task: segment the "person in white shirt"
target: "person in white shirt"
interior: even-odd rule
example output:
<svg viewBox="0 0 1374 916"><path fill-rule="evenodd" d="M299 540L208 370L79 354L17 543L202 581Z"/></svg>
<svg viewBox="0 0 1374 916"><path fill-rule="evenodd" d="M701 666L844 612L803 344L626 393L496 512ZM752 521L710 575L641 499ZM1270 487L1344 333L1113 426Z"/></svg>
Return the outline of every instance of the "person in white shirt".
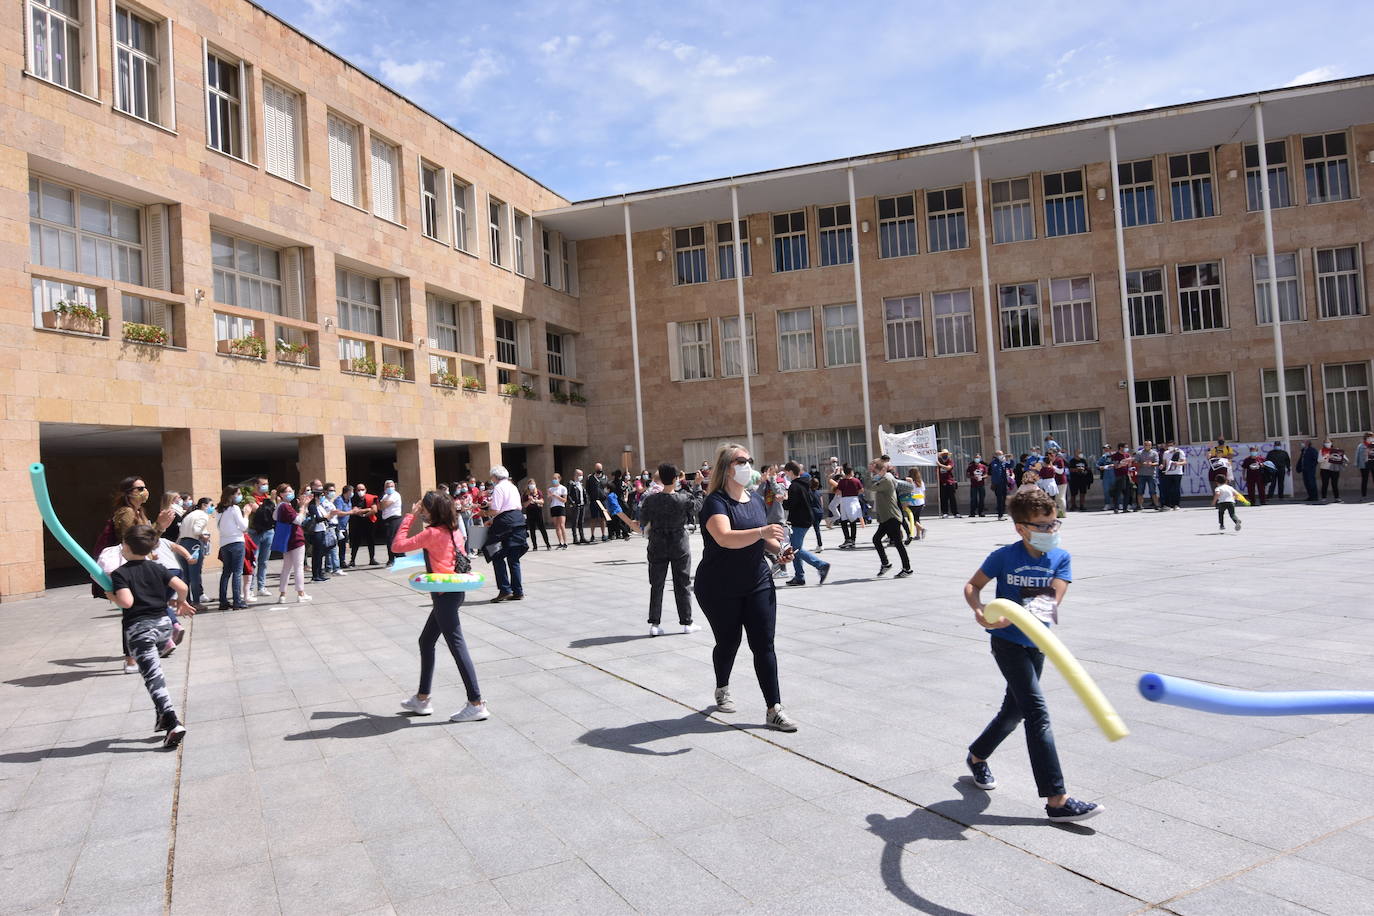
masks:
<svg viewBox="0 0 1374 916"><path fill-rule="evenodd" d="M232 609L243 609L247 607L243 585L245 546L244 536L248 529L248 518L241 509L243 495L238 487L231 486L225 489L216 508L220 545L219 557L222 565L219 587L219 611L230 610L229 589L232 582ZM246 601L252 601L253 597L247 597Z"/></svg>
<svg viewBox="0 0 1374 916"><path fill-rule="evenodd" d="M190 603L199 611L203 609L203 588L202 573L211 537L211 526L210 513L214 502L208 498L201 498L192 510L187 512L182 519L178 544L187 551L190 557L188 561L188 583Z"/></svg>
<svg viewBox="0 0 1374 916"><path fill-rule="evenodd" d="M1236 515L1235 508L1238 494L1236 490L1228 484L1222 483L1215 486L1212 504L1218 511L1219 530L1224 533L1225 527L1225 516L1228 512L1236 531L1241 530L1241 523Z"/></svg>
<svg viewBox="0 0 1374 916"><path fill-rule="evenodd" d="M391 568L395 560L396 555L391 547L403 515L403 508L402 497L396 489L395 482L387 479L384 483L382 496L379 503L382 532L387 547L388 557L386 568Z"/></svg>
<svg viewBox="0 0 1374 916"><path fill-rule="evenodd" d="M510 480L508 469L498 465L490 470L492 485L484 514L490 520L490 530L482 552L492 564L499 594L491 601L523 600L523 586L520 559L528 549L528 531L519 493Z"/></svg>
<svg viewBox="0 0 1374 916"><path fill-rule="evenodd" d="M554 525L559 549L567 549L566 518L566 508L568 496L568 489L561 482L561 474L555 473L546 494L548 498L549 515Z"/></svg>

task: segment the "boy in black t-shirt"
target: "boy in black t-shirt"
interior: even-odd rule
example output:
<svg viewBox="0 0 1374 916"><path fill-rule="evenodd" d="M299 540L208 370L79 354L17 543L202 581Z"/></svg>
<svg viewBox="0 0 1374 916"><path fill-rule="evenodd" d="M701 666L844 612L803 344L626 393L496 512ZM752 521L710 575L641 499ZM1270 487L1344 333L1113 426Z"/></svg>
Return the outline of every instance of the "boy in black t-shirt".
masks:
<svg viewBox="0 0 1374 916"><path fill-rule="evenodd" d="M180 744L186 732L171 702L160 666L158 649L171 637L171 626L167 616L168 590L176 592L179 614L193 616L195 612L187 600L188 587L181 579L164 566L147 558L157 549L159 538L154 528L148 525L135 525L126 532L123 542L123 552L128 562L111 573L112 589L107 595L123 612L122 623L129 649L136 661L157 713L156 730L165 732L164 747L174 748Z"/></svg>

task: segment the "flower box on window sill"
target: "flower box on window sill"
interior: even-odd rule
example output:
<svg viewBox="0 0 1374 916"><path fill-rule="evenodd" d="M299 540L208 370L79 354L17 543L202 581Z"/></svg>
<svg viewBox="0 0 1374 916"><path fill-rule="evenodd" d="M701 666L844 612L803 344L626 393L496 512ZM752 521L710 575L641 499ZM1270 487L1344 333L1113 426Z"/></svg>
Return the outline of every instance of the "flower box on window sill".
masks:
<svg viewBox="0 0 1374 916"><path fill-rule="evenodd" d="M531 400L537 399L537 391L531 386L514 383L506 383L501 386L500 391L501 395L510 398L516 398L518 397Z"/></svg>
<svg viewBox="0 0 1374 916"><path fill-rule="evenodd" d="M480 392L484 390L481 383L477 377L471 376L462 376L462 388L468 392Z"/></svg>
<svg viewBox="0 0 1374 916"><path fill-rule="evenodd" d="M234 339L221 339L216 342L217 353L238 357L262 361L266 359L266 348L265 343L261 338L253 337L246 337Z"/></svg>
<svg viewBox="0 0 1374 916"><path fill-rule="evenodd" d="M583 396L576 393L571 393L555 392L550 395L554 401L561 404L586 405L587 399Z"/></svg>
<svg viewBox="0 0 1374 916"><path fill-rule="evenodd" d="M281 341L278 341L276 352L276 362L294 365L308 365L310 353L309 347L303 344L285 344Z"/></svg>
<svg viewBox="0 0 1374 916"><path fill-rule="evenodd" d="M105 328L106 316L100 313L84 314L51 310L42 312L42 320L44 329L105 337Z"/></svg>
<svg viewBox="0 0 1374 916"><path fill-rule="evenodd" d="M381 366L381 376L382 380L401 381L407 380L405 373L405 368L397 364L383 363Z"/></svg>
<svg viewBox="0 0 1374 916"><path fill-rule="evenodd" d="M460 377L448 372L430 373L430 384L435 387L452 388L458 388L461 383Z"/></svg>
<svg viewBox="0 0 1374 916"><path fill-rule="evenodd" d="M375 377L377 373L377 365L372 359L364 357L349 359L340 359L340 365L341 371L348 374L371 376Z"/></svg>
<svg viewBox="0 0 1374 916"><path fill-rule="evenodd" d="M169 336L167 330L161 326L132 322L123 322L123 339L127 342L160 347L167 346Z"/></svg>

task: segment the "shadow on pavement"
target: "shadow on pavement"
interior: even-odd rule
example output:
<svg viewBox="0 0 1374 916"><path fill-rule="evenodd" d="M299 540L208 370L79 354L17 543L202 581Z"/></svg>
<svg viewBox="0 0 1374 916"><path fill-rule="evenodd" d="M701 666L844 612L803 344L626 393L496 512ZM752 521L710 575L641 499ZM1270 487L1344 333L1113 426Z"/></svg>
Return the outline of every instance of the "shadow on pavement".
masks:
<svg viewBox="0 0 1374 916"><path fill-rule="evenodd" d="M652 638L647 633L618 635L588 638L575 640L569 643L569 648L584 648L621 643Z"/></svg>
<svg viewBox="0 0 1374 916"><path fill-rule="evenodd" d="M96 657L61 659L50 660L49 664L78 669L73 671L38 674L11 679L4 682L9 685L23 687L39 687L60 685L94 677L100 677L122 674L121 670L112 670L107 666L122 659L118 657ZM102 666L98 668L88 667L95 665Z"/></svg>
<svg viewBox="0 0 1374 916"><path fill-rule="evenodd" d="M650 742L694 734L712 734L733 730L732 726L713 721L703 713L695 712L679 718L636 723L622 727L592 729L577 739L580 743L593 747L632 754L656 756L672 756L688 753L693 748L680 748L670 751L658 751L642 746Z"/></svg>
<svg viewBox="0 0 1374 916"><path fill-rule="evenodd" d="M154 750L162 750L162 737L157 735L141 739L101 739L81 745L40 749L0 754L0 763L34 763L51 758L70 758L87 756L105 753L138 753ZM127 748L119 745L136 745Z"/></svg>
<svg viewBox="0 0 1374 916"><path fill-rule="evenodd" d="M402 713L382 715L356 711L320 711L312 714L311 720L334 719L344 720L328 728L319 728L285 736L283 740L290 741L325 739L345 739L377 737L407 728L434 726L451 724L447 717L440 717L424 723L415 722L419 717Z"/></svg>

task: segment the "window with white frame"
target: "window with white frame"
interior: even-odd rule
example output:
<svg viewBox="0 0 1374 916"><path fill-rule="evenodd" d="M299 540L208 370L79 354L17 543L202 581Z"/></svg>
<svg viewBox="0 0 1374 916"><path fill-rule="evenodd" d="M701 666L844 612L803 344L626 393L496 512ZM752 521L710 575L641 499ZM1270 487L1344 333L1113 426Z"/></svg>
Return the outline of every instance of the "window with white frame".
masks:
<svg viewBox="0 0 1374 916"><path fill-rule="evenodd" d="M1038 282L1007 284L998 286L998 296L1001 333L1001 346L1003 350L1036 347L1041 345L1040 291Z"/></svg>
<svg viewBox="0 0 1374 916"><path fill-rule="evenodd" d="M1369 362L1354 362L1341 364L1323 365L1323 377L1325 396L1327 434L1356 434L1369 430L1371 425L1369 374Z"/></svg>
<svg viewBox="0 0 1374 916"><path fill-rule="evenodd" d="M922 300L920 295L886 298L884 302L886 357L889 361L920 358L925 356Z"/></svg>
<svg viewBox="0 0 1374 916"><path fill-rule="evenodd" d="M1287 142L1281 139L1266 142L1265 149L1267 163L1270 204L1271 208L1287 207L1292 205L1287 157ZM1258 144L1252 143L1244 146L1244 159L1246 175L1247 210L1252 211L1263 210L1263 205Z"/></svg>
<svg viewBox="0 0 1374 916"><path fill-rule="evenodd" d="M823 306L823 337L825 366L830 367L854 365L860 363L861 349L858 321L858 310L856 304L839 304Z"/></svg>
<svg viewBox="0 0 1374 916"><path fill-rule="evenodd" d="M1302 137L1302 143L1308 204L1351 199L1352 193L1347 133L1343 131Z"/></svg>
<svg viewBox="0 0 1374 916"><path fill-rule="evenodd" d="M371 359L372 347L371 342L348 338L339 337L339 359L348 361L350 366L354 360Z"/></svg>
<svg viewBox="0 0 1374 916"><path fill-rule="evenodd" d="M573 268L575 263L572 250L573 243L566 239L560 237L560 254L562 287L563 291L572 294L574 287L574 281Z"/></svg>
<svg viewBox="0 0 1374 916"><path fill-rule="evenodd" d="M1215 212L1211 151L1205 151L1167 156L1170 181L1172 220L1179 221L1213 216Z"/></svg>
<svg viewBox="0 0 1374 916"><path fill-rule="evenodd" d="M529 216L517 210L512 210L513 223L512 232L514 267L515 272L523 276L530 276L532 268L531 256L532 248L532 222Z"/></svg>
<svg viewBox="0 0 1374 916"><path fill-rule="evenodd" d="M214 317L216 340L237 340L248 337L261 336L257 329L257 320L248 317L221 313L216 313Z"/></svg>
<svg viewBox="0 0 1374 916"><path fill-rule="evenodd" d="M1284 372L1285 393L1287 398L1288 436L1309 436L1314 434L1311 413L1308 367L1304 366L1287 367ZM1283 435L1280 419L1278 374L1272 369L1263 369L1261 374L1265 421L1265 438L1277 438Z"/></svg>
<svg viewBox="0 0 1374 916"><path fill-rule="evenodd" d="M851 211L848 204L817 207L818 237L820 250L821 266L828 266L853 263L853 232Z"/></svg>
<svg viewBox="0 0 1374 916"><path fill-rule="evenodd" d="M370 136L370 170L372 202L374 215L395 223L401 222L401 203L399 148L377 136Z"/></svg>
<svg viewBox="0 0 1374 916"><path fill-rule="evenodd" d="M817 429L785 432L784 441L787 459L796 461L803 467L828 467L827 461L833 456L838 458L842 464L848 464L861 469L869 458L869 448L866 442L865 430L861 427L851 428Z"/></svg>
<svg viewBox="0 0 1374 916"><path fill-rule="evenodd" d="M1138 337L1168 334L1167 310L1162 267L1127 271L1126 275L1127 297L1131 336Z"/></svg>
<svg viewBox="0 0 1374 916"><path fill-rule="evenodd" d="M331 197L335 200L357 208L361 206L360 140L361 132L357 124L331 113L327 117L329 149Z"/></svg>
<svg viewBox="0 0 1374 916"><path fill-rule="evenodd" d="M504 266L505 238L506 204L495 197L489 197L488 205L489 238L490 250L489 255L491 263L497 266Z"/></svg>
<svg viewBox="0 0 1374 916"><path fill-rule="evenodd" d="M775 272L781 272L809 268L809 260L806 217L805 209L792 212L774 215L772 219L773 227L774 267Z"/></svg>
<svg viewBox="0 0 1374 916"><path fill-rule="evenodd" d="M564 335L554 332L546 332L546 361L548 373L554 376L566 376L564 356Z"/></svg>
<svg viewBox="0 0 1374 916"><path fill-rule="evenodd" d="M471 185L455 177L452 183L453 219L453 241L454 247L464 251L470 251L469 246L472 239L470 232L469 215L472 211L473 201L473 189Z"/></svg>
<svg viewBox="0 0 1374 916"><path fill-rule="evenodd" d="M283 314L283 289L280 251L250 240L235 237L221 231L211 231L214 302L279 315Z"/></svg>
<svg viewBox="0 0 1374 916"><path fill-rule="evenodd" d="M543 275L543 281L546 286L556 287L554 270L556 265L553 255L552 246L552 234L550 230L541 228L540 234L541 240L541 254Z"/></svg>
<svg viewBox="0 0 1374 916"><path fill-rule="evenodd" d="M967 354L976 352L972 306L972 295L969 289L935 293L932 298L935 352L936 356Z"/></svg>
<svg viewBox="0 0 1374 916"><path fill-rule="evenodd" d="M681 368L681 378L685 380L695 380L709 378L713 375L710 321L705 320L677 322L679 364Z"/></svg>
<svg viewBox="0 0 1374 916"><path fill-rule="evenodd" d="M231 60L210 49L206 55L207 142L209 147L236 158L247 160L247 127L244 97L247 80L245 64L239 60Z"/></svg>
<svg viewBox="0 0 1374 916"><path fill-rule="evenodd" d="M29 70L36 76L77 92L86 92L83 58L89 52L82 43L88 38L84 32L83 0L30 0L27 6L29 21Z"/></svg>
<svg viewBox="0 0 1374 916"><path fill-rule="evenodd" d="M742 367L739 329L740 325L738 316L728 316L720 318L721 353L721 377L742 377ZM753 315L746 315L745 320L746 344L748 356L748 369L750 376L758 373L754 324Z"/></svg>
<svg viewBox="0 0 1374 916"><path fill-rule="evenodd" d="M1360 249L1357 245L1335 248L1315 248L1316 282L1320 318L1350 317L1365 314Z"/></svg>
<svg viewBox="0 0 1374 916"><path fill-rule="evenodd" d="M915 194L904 194L897 197L877 198L879 253L879 258L891 258L909 256L918 253Z"/></svg>
<svg viewBox="0 0 1374 916"><path fill-rule="evenodd" d="M1213 262L1177 265L1176 273L1182 330L1186 332L1221 329L1225 327L1225 313L1220 262Z"/></svg>
<svg viewBox="0 0 1374 916"><path fill-rule="evenodd" d="M1025 453L1043 444L1045 436L1050 436L1070 454L1081 450L1086 454L1093 454L1103 442L1100 410L1082 410L1044 414L1036 414L1007 417L1009 451L1013 454Z"/></svg>
<svg viewBox="0 0 1374 916"><path fill-rule="evenodd" d="M1118 180L1120 195L1121 219L1123 227L1156 224L1159 220L1155 171L1155 164L1153 158L1118 163Z"/></svg>
<svg viewBox="0 0 1374 916"><path fill-rule="evenodd" d="M1301 321L1305 317L1300 283L1298 273L1298 258L1295 252L1276 252L1275 257L1276 276L1278 292L1279 313L1283 322ZM1252 260L1258 325L1272 324L1271 286L1269 279L1269 261L1267 255L1253 255Z"/></svg>
<svg viewBox="0 0 1374 916"><path fill-rule="evenodd" d="M42 326L42 313L54 311L59 303L80 304L95 310L98 306L97 291L93 288L81 285L64 283L39 277L33 277L31 283L34 311L35 326Z"/></svg>
<svg viewBox="0 0 1374 916"><path fill-rule="evenodd" d="M161 75L159 56L158 24L122 6L117 6L114 11L116 56L115 67L115 107L123 112L154 123L160 123Z"/></svg>
<svg viewBox="0 0 1374 916"><path fill-rule="evenodd" d="M990 192L992 207L992 235L994 244L1034 239L1035 233L1029 178L1017 178L990 182Z"/></svg>
<svg viewBox="0 0 1374 916"><path fill-rule="evenodd" d="M440 240L440 215L442 211L440 196L443 185L442 169L422 161L420 168L421 182L421 226L423 235L435 240Z"/></svg>
<svg viewBox="0 0 1374 916"><path fill-rule="evenodd" d="M453 352L462 352L461 339L462 335L459 309L460 303L432 294L427 294L426 299L429 336L435 340L437 349Z"/></svg>
<svg viewBox="0 0 1374 916"><path fill-rule="evenodd" d="M705 229L704 225L675 229L673 235L674 240L675 284L680 285L703 283L708 280Z"/></svg>
<svg viewBox="0 0 1374 916"><path fill-rule="evenodd" d="M1046 231L1046 237L1056 237L1088 232L1084 175L1081 168L1069 171L1046 173L1042 176Z"/></svg>
<svg viewBox="0 0 1374 916"><path fill-rule="evenodd" d="M144 286L144 243L141 208L36 177L29 180L29 200L31 263Z"/></svg>
<svg viewBox="0 0 1374 916"><path fill-rule="evenodd" d="M734 242L734 232L738 231L740 251L740 260L743 266L743 277L752 276L752 271L747 221L741 218L738 222L737 229L733 230L730 221L717 223L715 228L716 234L718 277L723 280L736 278Z"/></svg>
<svg viewBox="0 0 1374 916"><path fill-rule="evenodd" d="M263 80L263 91L264 166L268 172L294 182L303 183L304 176L301 125L301 95L269 80Z"/></svg>
<svg viewBox="0 0 1374 916"><path fill-rule="evenodd" d="M1229 440L1233 438L1233 426L1230 376L1225 374L1190 376L1186 378L1187 407L1189 420L1189 434L1192 442L1206 442L1221 438Z"/></svg>
<svg viewBox="0 0 1374 916"><path fill-rule="evenodd" d="M379 335L383 334L382 306L380 281L342 268L336 268L336 300L340 330Z"/></svg>
<svg viewBox="0 0 1374 916"><path fill-rule="evenodd" d="M964 187L954 187L926 192L926 208L928 251L935 252L964 249L968 247L967 213L965 207Z"/></svg>
<svg viewBox="0 0 1374 916"><path fill-rule="evenodd" d="M1050 279L1051 313L1053 335L1055 344L1079 343L1097 340L1092 276Z"/></svg>
<svg viewBox="0 0 1374 916"><path fill-rule="evenodd" d="M1172 378L1137 379L1134 386L1137 418L1137 434L1140 441L1150 441L1159 445L1176 440L1176 433Z"/></svg>
<svg viewBox="0 0 1374 916"><path fill-rule="evenodd" d="M816 368L812 312L810 308L778 311L777 316L779 341L778 348L779 371L803 370Z"/></svg>
<svg viewBox="0 0 1374 916"><path fill-rule="evenodd" d="M519 365L519 348L517 327L515 320L496 315L494 325L497 362L512 365Z"/></svg>

